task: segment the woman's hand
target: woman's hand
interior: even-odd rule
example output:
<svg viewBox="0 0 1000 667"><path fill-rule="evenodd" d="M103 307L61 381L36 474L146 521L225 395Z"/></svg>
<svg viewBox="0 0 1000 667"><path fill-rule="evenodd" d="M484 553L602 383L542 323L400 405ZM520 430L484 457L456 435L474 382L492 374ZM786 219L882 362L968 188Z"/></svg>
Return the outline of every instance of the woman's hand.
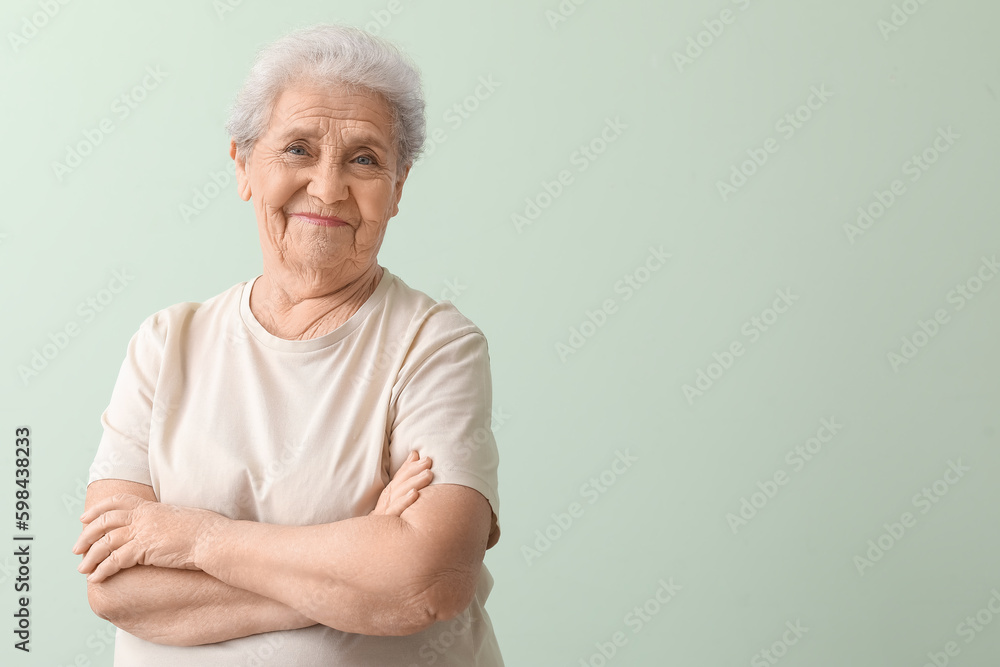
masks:
<svg viewBox="0 0 1000 667"><path fill-rule="evenodd" d="M73 548L74 553L87 553L77 570L89 574L88 581L96 583L102 581L120 570L139 564L180 569L198 569L194 564L194 553L196 542L217 521L226 517L208 510L179 506L150 501L131 494L117 494L104 499L85 511L80 520L86 524Z"/></svg>
<svg viewBox="0 0 1000 667"><path fill-rule="evenodd" d="M123 569L137 565L144 565L195 570L195 551L198 544L210 539L215 525L227 519L222 515L208 510L154 502L129 494L117 494L99 502L84 512L80 519L86 524L73 548L73 553L86 554L77 570L89 574L88 581L97 583ZM414 451L382 492L371 515L399 516L419 498L419 490L429 485L433 478L430 458L419 459Z"/></svg>
<svg viewBox="0 0 1000 667"><path fill-rule="evenodd" d="M419 496L419 490L429 485L433 478L433 473L430 469L432 462L430 458L418 459L417 452L412 452L407 459L387 485L381 494L374 509L369 515L383 515L400 516L402 512L416 501Z"/></svg>

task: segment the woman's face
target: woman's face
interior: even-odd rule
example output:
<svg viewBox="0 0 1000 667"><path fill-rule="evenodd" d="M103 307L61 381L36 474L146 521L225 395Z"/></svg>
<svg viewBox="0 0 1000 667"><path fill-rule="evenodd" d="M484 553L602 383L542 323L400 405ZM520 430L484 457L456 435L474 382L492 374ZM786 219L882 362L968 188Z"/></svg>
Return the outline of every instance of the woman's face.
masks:
<svg viewBox="0 0 1000 667"><path fill-rule="evenodd" d="M235 143L231 144L241 199L253 200L266 267L278 265L321 288L333 279L346 284L375 265L388 220L398 212L398 204L409 167L397 178L397 157L391 135L391 115L381 98L369 92L349 93L342 87L303 82L289 86L277 99L267 131L256 143L248 160L243 161L235 156Z"/></svg>

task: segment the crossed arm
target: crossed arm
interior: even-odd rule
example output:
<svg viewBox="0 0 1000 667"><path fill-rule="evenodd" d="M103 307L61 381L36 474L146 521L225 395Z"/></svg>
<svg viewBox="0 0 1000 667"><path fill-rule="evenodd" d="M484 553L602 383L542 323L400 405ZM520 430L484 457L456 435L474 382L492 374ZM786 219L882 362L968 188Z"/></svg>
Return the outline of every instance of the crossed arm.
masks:
<svg viewBox="0 0 1000 667"><path fill-rule="evenodd" d="M119 480L100 480L89 485L83 530L73 551L86 554L80 567L88 576L88 597L94 612L136 636L159 643L181 645L211 643L262 632L305 627L319 623L347 632L375 635L406 635L457 615L471 603L491 526L491 507L480 493L464 485L440 484L420 489L418 501L404 492L422 485L415 473L420 463L410 460L400 471L384 494L372 515L312 526L287 526L232 520L210 511L157 503L150 486Z"/></svg>
<svg viewBox="0 0 1000 667"><path fill-rule="evenodd" d="M286 605L262 595L227 584L201 571L158 567L147 565L134 565L98 583L88 582L88 600L95 613L135 636L157 643L184 646L212 643L269 631L307 627L317 622ZM88 510L100 501L121 493L130 494L155 502L156 498L151 486L123 480L108 479L95 481L88 486L86 504Z"/></svg>

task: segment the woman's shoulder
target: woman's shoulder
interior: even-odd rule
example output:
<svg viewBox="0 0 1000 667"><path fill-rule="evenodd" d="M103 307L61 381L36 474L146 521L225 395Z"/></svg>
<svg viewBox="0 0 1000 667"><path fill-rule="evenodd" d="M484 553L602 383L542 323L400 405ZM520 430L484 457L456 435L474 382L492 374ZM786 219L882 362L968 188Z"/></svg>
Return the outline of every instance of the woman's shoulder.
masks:
<svg viewBox="0 0 1000 667"><path fill-rule="evenodd" d="M140 333L144 332L162 339L169 333L233 316L238 310L244 286L248 281L242 281L217 294L206 298L202 301L183 301L174 303L153 312L144 319L139 328Z"/></svg>
<svg viewBox="0 0 1000 667"><path fill-rule="evenodd" d="M386 296L386 309L392 316L407 320L409 330L424 337L451 339L471 333L477 333L485 337L483 331L450 300L437 300L421 290L412 287L397 275L393 279Z"/></svg>

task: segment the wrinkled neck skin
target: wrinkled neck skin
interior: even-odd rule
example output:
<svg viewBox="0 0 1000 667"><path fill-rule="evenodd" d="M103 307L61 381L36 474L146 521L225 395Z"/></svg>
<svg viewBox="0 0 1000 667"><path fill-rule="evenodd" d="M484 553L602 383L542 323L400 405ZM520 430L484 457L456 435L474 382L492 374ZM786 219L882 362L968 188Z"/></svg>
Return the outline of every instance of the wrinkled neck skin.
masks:
<svg viewBox="0 0 1000 667"><path fill-rule="evenodd" d="M306 340L324 335L336 329L356 313L376 289L384 272L377 262L366 268L361 275L345 281L336 275L304 269L289 267L276 260L265 258L263 274L256 281L250 294L250 309L260 324L271 334L287 340Z"/></svg>

